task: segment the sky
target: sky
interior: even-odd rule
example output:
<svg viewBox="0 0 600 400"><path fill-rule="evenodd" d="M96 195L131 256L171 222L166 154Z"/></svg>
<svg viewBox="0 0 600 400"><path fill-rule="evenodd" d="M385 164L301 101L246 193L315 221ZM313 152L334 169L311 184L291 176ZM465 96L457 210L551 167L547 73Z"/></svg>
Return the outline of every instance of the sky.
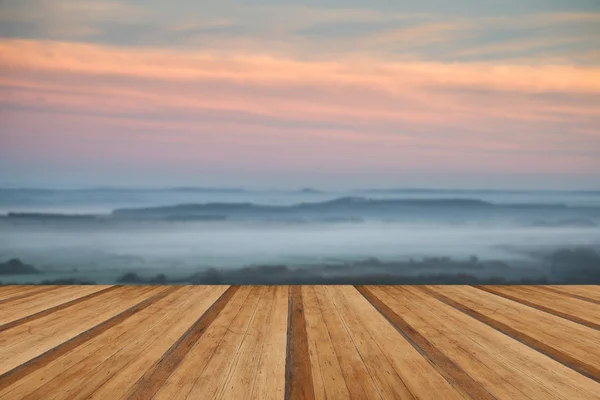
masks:
<svg viewBox="0 0 600 400"><path fill-rule="evenodd" d="M203 0L0 0L0 186L73 186L81 185L297 187L335 188L386 187L572 189L600 189L600 1L596 0L419 0Z"/></svg>

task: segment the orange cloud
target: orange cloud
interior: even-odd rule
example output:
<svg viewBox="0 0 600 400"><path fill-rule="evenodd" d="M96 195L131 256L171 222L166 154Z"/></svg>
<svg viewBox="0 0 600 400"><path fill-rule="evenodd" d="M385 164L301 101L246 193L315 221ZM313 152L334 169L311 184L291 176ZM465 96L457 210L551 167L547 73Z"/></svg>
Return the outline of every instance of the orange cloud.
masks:
<svg viewBox="0 0 600 400"><path fill-rule="evenodd" d="M317 84L324 83L385 87L392 91L401 90L407 86L432 85L443 87L465 86L475 88L532 92L548 92L559 91L593 93L600 93L600 68L571 65L546 65L538 66L483 63L396 62L373 59L354 59L335 61L306 61L263 55L241 56L214 53L208 54L195 51L112 47L87 44L17 40L2 40L0 44L0 53L4 68L68 72L92 75L101 74L175 80L225 80L268 84L309 82Z"/></svg>

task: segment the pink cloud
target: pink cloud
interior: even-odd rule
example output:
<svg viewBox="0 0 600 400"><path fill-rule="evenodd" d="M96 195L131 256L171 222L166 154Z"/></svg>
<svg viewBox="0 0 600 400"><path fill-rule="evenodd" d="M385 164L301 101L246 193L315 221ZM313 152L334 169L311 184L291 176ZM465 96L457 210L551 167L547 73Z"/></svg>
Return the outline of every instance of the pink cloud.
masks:
<svg viewBox="0 0 600 400"><path fill-rule="evenodd" d="M377 59L312 61L263 55L247 56L155 49L133 49L84 44L8 40L0 41L0 101L3 107L0 136L5 152L17 152L24 157L43 156L45 148L70 150L66 157L103 159L120 158L146 163L181 162L202 165L225 165L299 168L309 159L314 165L329 168L420 168L465 169L482 167L488 170L555 170L588 171L600 168L600 160L589 146L600 145L598 136L589 134L600 119L600 68L571 65L507 65L488 63L393 62Z"/></svg>

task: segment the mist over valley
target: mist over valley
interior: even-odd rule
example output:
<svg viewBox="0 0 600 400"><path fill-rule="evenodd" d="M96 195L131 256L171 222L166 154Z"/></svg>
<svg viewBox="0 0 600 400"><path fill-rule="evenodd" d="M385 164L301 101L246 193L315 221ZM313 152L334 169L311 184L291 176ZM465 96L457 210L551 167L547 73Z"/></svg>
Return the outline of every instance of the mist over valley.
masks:
<svg viewBox="0 0 600 400"><path fill-rule="evenodd" d="M58 190L6 189L0 191L0 204L4 213L0 218L0 261L16 260L37 270L21 273L15 267L0 269L0 283L76 282L99 283L233 283L237 284L336 283L515 283L523 282L589 283L600 278L600 192L548 192L399 189L359 190L342 192L307 189L285 191L206 188L178 188L174 189L102 189Z"/></svg>

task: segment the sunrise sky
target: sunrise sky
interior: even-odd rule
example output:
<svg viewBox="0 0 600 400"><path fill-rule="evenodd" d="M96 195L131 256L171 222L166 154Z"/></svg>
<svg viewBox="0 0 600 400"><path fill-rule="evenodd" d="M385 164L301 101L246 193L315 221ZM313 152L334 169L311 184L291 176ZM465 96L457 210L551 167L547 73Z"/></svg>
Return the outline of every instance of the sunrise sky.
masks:
<svg viewBox="0 0 600 400"><path fill-rule="evenodd" d="M236 0L199 1L185 0L4 0L0 2L0 186L49 186L81 185L298 187L337 188L378 187L411 187L600 189L600 0L453 0Z"/></svg>

